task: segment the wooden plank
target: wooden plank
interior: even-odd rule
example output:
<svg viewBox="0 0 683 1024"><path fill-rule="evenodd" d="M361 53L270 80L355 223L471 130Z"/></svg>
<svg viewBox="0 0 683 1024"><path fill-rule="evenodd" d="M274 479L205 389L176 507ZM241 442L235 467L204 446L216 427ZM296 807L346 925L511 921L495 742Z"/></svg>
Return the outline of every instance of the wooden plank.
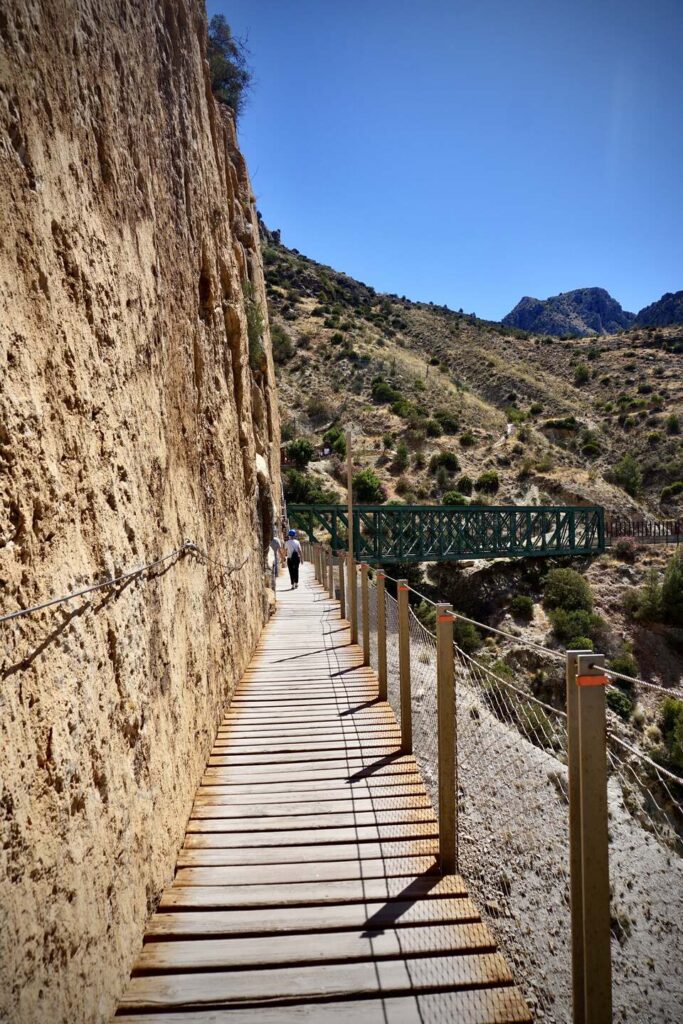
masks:
<svg viewBox="0 0 683 1024"><path fill-rule="evenodd" d="M248 832L234 830L229 822L222 819L201 819L188 821L186 846L200 840L208 846L231 848L243 848L296 845L331 844L347 841L360 842L435 837L439 835L436 819L428 822L407 822L393 821L388 824L378 825L319 828L313 833L310 829L278 829L271 831Z"/></svg>
<svg viewBox="0 0 683 1024"><path fill-rule="evenodd" d="M197 909L261 906L319 905L382 899L403 899L407 890L413 899L427 894L450 896L467 895L464 884L459 876L440 877L429 875L424 877L419 876L408 882L403 878L291 883L276 885L230 885L182 886L175 883L161 895L160 908L174 910L182 908Z"/></svg>
<svg viewBox="0 0 683 1024"><path fill-rule="evenodd" d="M417 926L398 930L390 929L372 932L318 932L313 943L308 935L295 935L242 938L178 940L171 942L148 942L136 960L134 974L197 970L206 970L328 963L341 963L377 959L393 959L401 957L482 952L494 952L495 943L487 926L480 922L469 924L452 924L448 928Z"/></svg>
<svg viewBox="0 0 683 1024"><path fill-rule="evenodd" d="M200 791L196 796L191 817L214 817L235 818L241 821L247 818L257 818L265 819L292 815L318 817L323 826L327 821L329 816L344 813L375 812L383 810L426 808L432 809L431 802L424 791L407 795L392 795L387 798L352 796L344 800L322 801L293 801L275 804L262 803L236 804L222 794L213 794Z"/></svg>
<svg viewBox="0 0 683 1024"><path fill-rule="evenodd" d="M306 846L266 848L254 847L247 849L216 849L204 846L186 846L179 852L177 867L220 865L271 864L292 864L319 863L326 861L357 861L370 859L412 856L435 856L438 851L438 843L434 840L403 840L381 843L358 844L354 841L337 844L318 844Z"/></svg>
<svg viewBox="0 0 683 1024"><path fill-rule="evenodd" d="M257 864L237 866L205 866L179 867L176 873L174 884L181 886L260 885L278 885L282 884L369 879L397 878L437 872L438 865L435 855L386 858L295 863Z"/></svg>
<svg viewBox="0 0 683 1024"><path fill-rule="evenodd" d="M180 1008L212 1005L227 1006L258 1001L331 999L346 995L396 994L435 990L447 987L461 988L512 983L510 971L502 957L496 953L362 962L358 963L301 966L294 970L283 968L182 973L133 977L119 1005L127 1010L159 1007Z"/></svg>
<svg viewBox="0 0 683 1024"><path fill-rule="evenodd" d="M220 808L206 808L194 806L188 826L188 831L233 830L243 832L253 832L298 829L314 834L317 829L308 815L284 815L255 818L236 818L223 815ZM422 808L408 808L395 810L346 812L329 813L319 820L321 827L374 825L383 823L392 824L398 819L404 822L427 822L437 824L433 810L430 805Z"/></svg>
<svg viewBox="0 0 683 1024"><path fill-rule="evenodd" d="M360 1024L417 1024L449 1022L467 1024L521 1024L532 1020L517 989L513 987L494 987L485 989L458 990L450 992L336 1001L241 1008L182 1011L174 1013L171 1019L163 1013L124 1015L116 1018L117 1024Z"/></svg>
<svg viewBox="0 0 683 1024"><path fill-rule="evenodd" d="M428 895L418 900L375 901L319 906L307 906L212 910L192 910L157 912L148 923L147 935L151 938L194 936L198 937L306 933L331 930L377 931L384 928L409 927L418 924L438 924L478 922L481 917L474 903L467 897L432 897Z"/></svg>
<svg viewBox="0 0 683 1024"><path fill-rule="evenodd" d="M396 796L412 796L426 793L422 781L416 778L412 781L405 781L382 786L368 785L365 779L355 785L331 783L328 789L294 789L284 786L280 786L274 790L271 785L259 784L259 788L220 784L219 782L203 781L197 792L197 796L220 795L229 799L232 805L243 805L287 803L309 799L313 801L323 800L327 802L357 798L368 798L372 796L386 799Z"/></svg>

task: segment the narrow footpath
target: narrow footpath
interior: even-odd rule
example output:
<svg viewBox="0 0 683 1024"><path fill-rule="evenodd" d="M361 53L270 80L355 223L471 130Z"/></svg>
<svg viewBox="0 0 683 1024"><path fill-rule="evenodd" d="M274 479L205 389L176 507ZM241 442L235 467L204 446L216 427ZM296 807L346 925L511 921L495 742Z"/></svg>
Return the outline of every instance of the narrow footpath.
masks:
<svg viewBox="0 0 683 1024"><path fill-rule="evenodd" d="M360 648L350 645L348 625L314 579L312 566L304 565L299 589L279 591L277 612L270 621L221 726L192 811L174 879L148 925L144 945L118 1010L115 1024L295 1024L498 1024L530 1020L528 1009L459 875L440 878L437 861L439 827L413 757L398 753L399 731L390 705L377 701L377 674L363 666Z"/></svg>

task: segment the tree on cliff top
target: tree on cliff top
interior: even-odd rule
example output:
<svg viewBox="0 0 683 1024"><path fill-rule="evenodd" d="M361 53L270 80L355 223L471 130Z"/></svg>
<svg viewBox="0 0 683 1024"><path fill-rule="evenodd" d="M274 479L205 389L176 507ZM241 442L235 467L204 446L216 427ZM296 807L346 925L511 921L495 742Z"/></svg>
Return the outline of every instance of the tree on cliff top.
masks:
<svg viewBox="0 0 683 1024"><path fill-rule="evenodd" d="M245 44L233 36L229 25L223 15L215 15L209 23L207 54L210 70L212 90L215 96L219 101L232 109L236 118L241 114L252 77L247 61Z"/></svg>

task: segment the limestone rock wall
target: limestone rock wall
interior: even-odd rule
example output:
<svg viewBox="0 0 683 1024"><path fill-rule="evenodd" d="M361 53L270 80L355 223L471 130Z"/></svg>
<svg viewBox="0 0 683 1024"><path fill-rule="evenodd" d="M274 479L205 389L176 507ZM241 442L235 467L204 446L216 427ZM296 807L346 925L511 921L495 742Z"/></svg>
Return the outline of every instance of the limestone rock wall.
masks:
<svg viewBox="0 0 683 1024"><path fill-rule="evenodd" d="M0 4L0 614L155 559L190 539L226 567L190 555L171 560L139 581L0 625L0 1020L18 1024L106 1021L140 944L144 923L172 872L194 793L222 710L252 650L264 620L263 556L279 488L279 429L267 325L248 341L247 312L257 325L265 300L254 201L230 117L212 99L204 56L206 17L199 0L3 0Z"/></svg>

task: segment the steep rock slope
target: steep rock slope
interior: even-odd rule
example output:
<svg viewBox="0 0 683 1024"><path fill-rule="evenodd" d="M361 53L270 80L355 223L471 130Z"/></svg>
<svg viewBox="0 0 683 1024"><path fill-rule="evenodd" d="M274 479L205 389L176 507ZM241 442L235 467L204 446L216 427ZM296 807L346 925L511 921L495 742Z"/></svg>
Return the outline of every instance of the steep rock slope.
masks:
<svg viewBox="0 0 683 1024"><path fill-rule="evenodd" d="M0 612L11 611L151 560L191 539L214 558L180 556L133 583L0 625L0 1019L17 1024L106 1021L130 967L149 911L171 873L197 782L230 689L247 661L264 619L263 559L278 490L279 433L258 235L249 180L230 118L212 99L204 55L207 22L199 0L92 0L6 0L0 17Z"/></svg>
<svg viewBox="0 0 683 1024"><path fill-rule="evenodd" d="M635 314L624 311L618 302L611 297L605 289L593 287L573 290L541 300L525 296L503 320L504 324L531 332L558 335L565 334L583 336L594 333L616 333L631 326L635 319Z"/></svg>
<svg viewBox="0 0 683 1024"><path fill-rule="evenodd" d="M683 290L672 293L666 293L658 300L640 310L636 317L636 324L642 326L666 326L676 324L683 324Z"/></svg>

